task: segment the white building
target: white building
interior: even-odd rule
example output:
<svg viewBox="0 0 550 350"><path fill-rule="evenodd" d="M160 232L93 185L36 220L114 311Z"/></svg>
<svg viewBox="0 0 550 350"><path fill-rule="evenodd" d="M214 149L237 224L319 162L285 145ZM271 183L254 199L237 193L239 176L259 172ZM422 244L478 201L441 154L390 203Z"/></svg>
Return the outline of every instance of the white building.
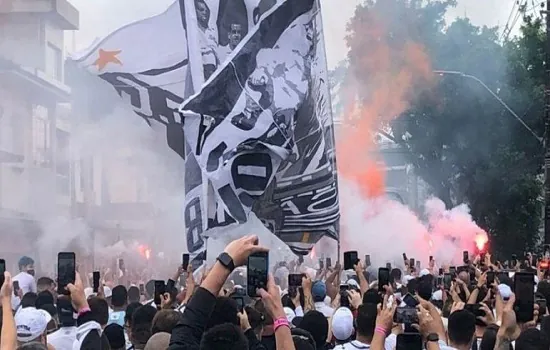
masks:
<svg viewBox="0 0 550 350"><path fill-rule="evenodd" d="M3 0L0 4L0 233L2 257L16 262L21 253L32 253L35 249L27 243L33 242L40 229L34 220L43 215L71 215L71 173L69 164L60 161L59 151L67 146L70 128L67 113L59 114L59 104L70 102L71 89L64 83L64 31L79 29L79 12L67 0Z"/></svg>

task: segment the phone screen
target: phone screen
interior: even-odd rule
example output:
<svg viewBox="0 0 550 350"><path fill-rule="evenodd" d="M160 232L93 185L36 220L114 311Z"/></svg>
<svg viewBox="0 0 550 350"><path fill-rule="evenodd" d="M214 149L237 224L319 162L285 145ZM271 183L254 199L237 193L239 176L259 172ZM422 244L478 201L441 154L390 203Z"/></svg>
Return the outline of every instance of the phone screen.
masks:
<svg viewBox="0 0 550 350"><path fill-rule="evenodd" d="M365 255L365 267L370 267L371 265L371 260L370 255L366 254L368 255Z"/></svg>
<svg viewBox="0 0 550 350"><path fill-rule="evenodd" d="M530 321L533 319L534 305L534 274L530 273L519 273L519 272L514 275L514 291L516 298L514 309L518 323L525 323Z"/></svg>
<svg viewBox="0 0 550 350"><path fill-rule="evenodd" d="M408 293L403 297L403 301L408 307L415 308L419 303L415 297Z"/></svg>
<svg viewBox="0 0 550 350"><path fill-rule="evenodd" d="M331 268L331 259L332 258L328 257L326 259L326 266L327 268Z"/></svg>
<svg viewBox="0 0 550 350"><path fill-rule="evenodd" d="M63 294L68 295L69 293L66 287L69 283L75 284L76 273L75 252L59 252L58 255L58 263L57 261L58 269L58 294Z"/></svg>
<svg viewBox="0 0 550 350"><path fill-rule="evenodd" d="M303 274L289 274L288 277L288 283L289 287L298 287L302 286L302 284Z"/></svg>
<svg viewBox="0 0 550 350"><path fill-rule="evenodd" d="M319 269L324 269L324 261L321 257L321 259L319 259Z"/></svg>
<svg viewBox="0 0 550 350"><path fill-rule="evenodd" d="M155 288L154 293L154 302L158 308L161 304L161 295L165 294L166 288L165 281L161 280L155 280L154 285Z"/></svg>
<svg viewBox="0 0 550 350"><path fill-rule="evenodd" d="M124 271L125 270L125 266L124 261L121 257L118 261L118 266L121 271Z"/></svg>
<svg viewBox="0 0 550 350"><path fill-rule="evenodd" d="M419 320L418 319L418 311L413 307L406 306L404 307L397 307L396 311L394 315L394 322L400 324L417 324Z"/></svg>
<svg viewBox="0 0 550 350"><path fill-rule="evenodd" d="M464 264L468 264L469 260L469 255L468 251L463 251L463 262Z"/></svg>
<svg viewBox="0 0 550 350"><path fill-rule="evenodd" d="M392 266L391 263L386 263L386 268L391 271L392 270Z"/></svg>
<svg viewBox="0 0 550 350"><path fill-rule="evenodd" d="M243 297L238 297L234 296L233 299L236 301L237 305L238 311L242 313L244 309L244 301Z"/></svg>
<svg viewBox="0 0 550 350"><path fill-rule="evenodd" d="M414 258L410 258L409 263L409 267L415 267L415 260Z"/></svg>
<svg viewBox="0 0 550 350"><path fill-rule="evenodd" d="M455 266L450 266L449 270L450 274L454 275L452 276L456 275L456 273L457 271Z"/></svg>
<svg viewBox="0 0 550 350"><path fill-rule="evenodd" d="M403 253L402 255L403 257L403 259L406 263L407 259L408 261L406 253Z"/></svg>
<svg viewBox="0 0 550 350"><path fill-rule="evenodd" d="M183 255L182 253L182 268L183 270L187 270L189 262L189 254L184 253Z"/></svg>
<svg viewBox="0 0 550 350"><path fill-rule="evenodd" d="M378 273L378 290L381 292L385 292L384 286L389 286L390 282L390 270L387 268L379 268Z"/></svg>
<svg viewBox="0 0 550 350"><path fill-rule="evenodd" d="M94 271L93 274L93 291L94 293L98 293L100 282L100 272L98 271Z"/></svg>
<svg viewBox="0 0 550 350"><path fill-rule="evenodd" d="M344 252L344 270L353 270L353 266L357 264L358 259L358 255L357 251L347 251L349 252Z"/></svg>
<svg viewBox="0 0 550 350"><path fill-rule="evenodd" d="M421 269L421 261L416 261L416 268L419 273Z"/></svg>
<svg viewBox="0 0 550 350"><path fill-rule="evenodd" d="M143 283L139 285L140 294L143 295L145 294L145 290L144 285Z"/></svg>
<svg viewBox="0 0 550 350"><path fill-rule="evenodd" d="M258 297L257 289L261 288L266 289L268 277L269 264L268 259L268 252L259 252L253 254L249 256L247 264L247 295L251 297Z"/></svg>
<svg viewBox="0 0 550 350"><path fill-rule="evenodd" d="M5 259L0 259L0 286L4 284L5 278L4 273L6 270L6 266Z"/></svg>
<svg viewBox="0 0 550 350"><path fill-rule="evenodd" d="M445 273L443 277L443 285L445 290L449 291L451 288L452 281L453 275L450 273Z"/></svg>
<svg viewBox="0 0 550 350"><path fill-rule="evenodd" d="M443 276L444 272L443 268L439 268L439 276Z"/></svg>
<svg viewBox="0 0 550 350"><path fill-rule="evenodd" d="M432 262L433 260L433 256L429 256L429 261Z"/></svg>
<svg viewBox="0 0 550 350"><path fill-rule="evenodd" d="M487 286L490 287L495 283L495 272L493 271L488 271L487 274Z"/></svg>
<svg viewBox="0 0 550 350"><path fill-rule="evenodd" d="M13 287L14 295L17 295L19 292L20 287L19 285L19 281L13 281Z"/></svg>
<svg viewBox="0 0 550 350"><path fill-rule="evenodd" d="M423 346L422 341L422 337L420 333L403 333L398 335L397 334L396 345L396 350L422 350Z"/></svg>

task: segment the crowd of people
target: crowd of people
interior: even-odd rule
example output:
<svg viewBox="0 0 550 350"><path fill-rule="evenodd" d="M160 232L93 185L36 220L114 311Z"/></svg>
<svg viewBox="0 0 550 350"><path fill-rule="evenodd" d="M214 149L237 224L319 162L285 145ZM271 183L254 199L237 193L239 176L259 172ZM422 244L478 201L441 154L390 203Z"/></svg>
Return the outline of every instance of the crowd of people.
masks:
<svg viewBox="0 0 550 350"><path fill-rule="evenodd" d="M135 285L120 285L100 288L94 293L87 278L77 274L74 283L68 284L66 292L58 294L56 281L48 277L34 278L34 260L25 256L19 260L19 273L13 277L7 271L0 291L2 314L0 349L202 349L251 350L398 349L455 349L550 350L550 318L546 301L550 299L550 284L545 264L535 264L532 254L521 261L503 264L493 261L489 254L479 255L458 269L449 266L439 266L432 258L427 268L420 270L405 258L401 266L390 268L389 284L379 285L377 271L357 259L352 270L344 270L338 262L332 267L311 269L302 263L275 262L265 288L257 290L259 297L247 296L245 265L250 255L269 250L260 245L256 236L247 236L231 242L210 269L197 278L190 267L185 272L181 268L168 280L163 294L155 298L155 281L149 281L142 289ZM524 300L516 299L517 289L513 275L533 275L531 311L526 318ZM289 275L301 274L301 284L289 283Z"/></svg>

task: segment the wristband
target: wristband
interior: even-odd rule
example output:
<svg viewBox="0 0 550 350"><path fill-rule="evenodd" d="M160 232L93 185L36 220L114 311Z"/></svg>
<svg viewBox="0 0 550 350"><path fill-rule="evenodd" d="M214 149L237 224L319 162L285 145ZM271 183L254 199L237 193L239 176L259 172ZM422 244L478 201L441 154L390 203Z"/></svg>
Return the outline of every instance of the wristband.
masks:
<svg viewBox="0 0 550 350"><path fill-rule="evenodd" d="M380 326L376 326L378 327L375 327L375 333L378 333L383 335L386 336L387 332L383 327Z"/></svg>
<svg viewBox="0 0 550 350"><path fill-rule="evenodd" d="M92 311L91 310L89 307L84 307L86 308L82 308L78 313L78 317L79 317L84 314Z"/></svg>
<svg viewBox="0 0 550 350"><path fill-rule="evenodd" d="M274 332L276 332L279 327L285 326L289 328L290 330L290 326L288 321L287 318L283 317L275 320L273 325L274 329Z"/></svg>

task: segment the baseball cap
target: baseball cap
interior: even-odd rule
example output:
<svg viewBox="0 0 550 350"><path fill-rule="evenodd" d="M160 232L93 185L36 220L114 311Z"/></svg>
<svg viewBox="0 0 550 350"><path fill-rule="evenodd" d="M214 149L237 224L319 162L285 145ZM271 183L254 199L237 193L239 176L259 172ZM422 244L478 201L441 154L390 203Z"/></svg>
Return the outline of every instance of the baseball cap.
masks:
<svg viewBox="0 0 550 350"><path fill-rule="evenodd" d="M15 320L18 341L23 342L29 342L35 340L44 333L49 322L53 318L44 310L39 310L33 307L21 309L16 313L14 318Z"/></svg>
<svg viewBox="0 0 550 350"><path fill-rule="evenodd" d="M342 341L349 339L353 333L353 315L350 309L343 307L339 307L335 312L332 317L332 332L334 336L337 340Z"/></svg>
<svg viewBox="0 0 550 350"><path fill-rule="evenodd" d="M312 296L315 302L316 301L322 301L325 299L327 292L325 283L322 281L317 281L313 283L312 290Z"/></svg>

